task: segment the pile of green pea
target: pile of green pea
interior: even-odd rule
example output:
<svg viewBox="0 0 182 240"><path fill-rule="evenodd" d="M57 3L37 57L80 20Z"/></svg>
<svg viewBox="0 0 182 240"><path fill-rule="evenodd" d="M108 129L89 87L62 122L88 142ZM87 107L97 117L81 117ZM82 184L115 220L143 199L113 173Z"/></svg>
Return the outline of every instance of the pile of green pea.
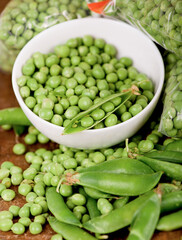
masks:
<svg viewBox="0 0 182 240"><path fill-rule="evenodd" d="M159 211L160 201L156 194L151 192L135 198L132 202L129 196L118 197L89 187L84 187L77 185L59 184L63 176L74 176L76 172L86 172L88 167L95 167L99 164L105 163L116 159L122 158L126 161L128 157L134 158L138 155L157 153L156 148L162 148L167 146L175 140L171 138L165 138L158 130L159 124L151 119L150 126L147 125L141 132L131 138L129 142L123 143L109 148L94 150L82 150L71 148L61 145L53 150L49 150L44 147L39 148L34 151L26 151L25 144L34 144L35 142L26 142L27 136L34 135L37 137L39 133L33 126L29 126L23 138L25 143L16 143L13 148L14 154L19 155L25 154L25 160L30 165L24 171L19 167L8 161L2 162L0 170L0 196L5 201L13 201L16 196L15 191L10 188L14 185L18 187L18 193L25 197L27 203L22 206L12 205L6 210L0 212L0 231L12 231L15 235L24 234L28 228L32 235L42 233L44 225L48 222L57 234L53 235L51 240L55 240L66 239L73 240L73 230L74 236L78 236L85 240L93 240L99 238L103 231L113 231L115 225L111 224L112 220L106 218L114 213L118 216L124 214L133 214L131 208L136 209L140 208L144 202L155 202L154 209L147 204L146 208L153 212L155 208L154 220L152 225L147 232L146 239L150 239L149 237L155 229L156 224L156 220L159 216ZM175 198L178 203L173 208L174 210L179 209L182 204L181 200L180 182L172 183L174 182L166 183L165 178L158 186L161 195L165 193L161 207L164 212L169 211L169 207L173 207L168 202L173 203ZM78 227L82 224L88 231L93 222L98 216L98 221L103 221L108 224L109 228L105 228L103 224L96 224L96 230L99 226L99 235L95 229L95 237ZM156 228L162 231L165 227L169 228L168 220L162 218ZM127 223L120 220L125 219L123 215L117 223L117 227L122 228L126 224L130 224L131 219L128 217ZM50 218L50 210L56 218ZM147 134L145 138L142 136L143 131ZM4 129L8 129L6 124ZM168 168L173 169L170 165ZM163 163L159 165L163 167Z"/></svg>
<svg viewBox="0 0 182 240"><path fill-rule="evenodd" d="M138 95L133 94L117 111L111 114L103 121L94 126L95 129L112 126L125 121L133 117L143 110L152 99L154 95L154 87L152 81L144 74L139 72L133 65L133 60L127 57L116 58L117 50L112 44L106 43L104 39L96 38L96 39L89 35L70 39L64 44L55 46L54 52L47 54L43 54L39 52L34 53L31 58L26 61L22 68L22 76L17 79L20 93L26 105L36 114L43 119L60 126L66 127L74 117L76 117L79 113L87 110L113 94L130 90L134 84L138 87ZM99 108L95 109L90 115L84 116L81 120L81 125L86 128L91 127L95 121L101 121L106 115L110 113L121 103L122 99L118 97L105 103Z"/></svg>
<svg viewBox="0 0 182 240"><path fill-rule="evenodd" d="M182 64L182 60L177 57L174 55L169 55L168 60L168 67L166 77L166 85L164 91L164 104L159 129L161 132L167 136L172 137L182 137L182 116L181 118L182 112Z"/></svg>
<svg viewBox="0 0 182 240"><path fill-rule="evenodd" d="M11 72L14 62L19 52L27 42L40 32L54 25L68 20L85 17L90 15L90 12L87 7L86 1L82 0L50 0L52 1L44 0L12 0L6 7L3 12L0 19L0 49L1 53L0 58L0 68L5 71Z"/></svg>
<svg viewBox="0 0 182 240"><path fill-rule="evenodd" d="M178 0L170 0L172 1L164 0L136 0L138 1L132 0L122 0L124 1L117 0L116 3L115 8L112 7L106 8L106 15L111 15L120 19L128 21L132 24L136 26L141 30L148 33L154 40L166 49L175 53L180 57L182 56L182 38L181 34L182 28L182 1Z"/></svg>
<svg viewBox="0 0 182 240"><path fill-rule="evenodd" d="M21 168L8 161L2 162L0 170L0 196L5 201L12 201L15 197L15 193L12 189L8 189L13 185L18 187L18 193L26 197L27 203L21 207L13 205L10 207L8 211L0 211L0 231L7 231L11 230L15 234L23 234L28 226L31 234L39 234L42 230L42 225L45 224L48 210L46 198L45 199L46 188L52 186L57 187L58 184L62 175L68 173L72 173L80 169L95 165L102 162L107 161L121 157L127 156L127 149L123 147L117 146L96 151L92 150L81 150L69 148L61 145L56 149L52 151L42 148L37 149L35 152L25 152L25 144L21 143L16 143L13 148L13 152L18 155L21 155L25 153L25 159L30 165L24 172ZM86 205L86 197L80 193L78 188L70 185L62 184L59 190L60 194L64 197L64 200L68 208L72 210L76 217L83 222L87 222L90 217ZM129 198L122 198L119 200L114 200L112 204L106 198L99 198L97 204L99 211L103 214L107 213L127 202ZM147 152L153 149L155 144L150 140L142 140L139 144L141 151ZM24 138L26 144L27 135L28 137L31 133L37 136L38 132L33 126L30 126ZM149 135L147 139L155 139L154 142L157 142L156 137L159 141L159 136L153 137L155 134L155 128L154 132ZM137 142L130 142L128 146L132 149L137 148ZM139 140L143 137L141 135L133 137L133 140ZM17 223L13 223L13 219L16 219L19 218ZM57 239L55 236L51 239ZM98 194L93 192L92 194Z"/></svg>

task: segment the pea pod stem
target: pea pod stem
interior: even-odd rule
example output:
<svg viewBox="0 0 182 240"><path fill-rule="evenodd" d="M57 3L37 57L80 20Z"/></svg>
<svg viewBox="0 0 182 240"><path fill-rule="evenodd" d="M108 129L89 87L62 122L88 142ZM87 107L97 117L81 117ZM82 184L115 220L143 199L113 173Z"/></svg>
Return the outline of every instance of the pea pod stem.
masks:
<svg viewBox="0 0 182 240"><path fill-rule="evenodd" d="M139 155L137 158L141 161L147 164L155 171L162 171L169 177L176 180L182 181L182 166L179 164L167 162L154 159Z"/></svg>
<svg viewBox="0 0 182 240"><path fill-rule="evenodd" d="M47 189L46 194L46 198L48 206L49 209L56 218L57 220L73 225L77 226L81 226L81 224L80 222L67 206L64 201L63 197L58 192L57 194L56 189L55 187L51 187Z"/></svg>
<svg viewBox="0 0 182 240"><path fill-rule="evenodd" d="M138 212L135 217L131 226L131 229L128 237L127 240L141 239L150 240L154 232L159 218L160 212L160 199L156 192L148 199L145 204Z"/></svg>
<svg viewBox="0 0 182 240"><path fill-rule="evenodd" d="M21 108L15 107L17 108L8 108L0 110L0 125L8 124L13 126L15 125L28 126L32 125L30 121L28 119L24 113Z"/></svg>
<svg viewBox="0 0 182 240"><path fill-rule="evenodd" d="M80 228L76 226L75 226L59 221L55 218L51 216L49 216L48 219L48 221L52 229L57 233L61 234L64 238L64 239L75 240L96 240L96 238L95 237L91 235L87 232Z"/></svg>
<svg viewBox="0 0 182 240"><path fill-rule="evenodd" d="M70 134L82 131L88 129L92 128L97 124L102 121L111 114L115 111L129 99L132 95L132 90L128 90L127 92L124 92L113 94L107 97L100 101L96 104L92 105L89 109L80 113L70 121L70 123L64 128L63 135ZM106 114L101 120L97 121L91 126L89 128L85 128L80 125L79 124L79 120L85 116L89 115L91 112L105 103L117 97L122 97L122 103L118 106L112 111ZM77 127L72 127L75 126Z"/></svg>
<svg viewBox="0 0 182 240"><path fill-rule="evenodd" d="M87 172L83 173L76 173L72 175L67 175L66 178L68 184L72 184L75 183L79 185L93 188L106 193L122 196L136 196L144 193L154 188L161 178L162 172L158 172L150 174L144 174L140 175L135 174L131 174L119 173L121 174L109 173L105 174L105 172Z"/></svg>
<svg viewBox="0 0 182 240"><path fill-rule="evenodd" d="M105 234L114 232L127 226L131 224L134 218L138 212L145 203L154 193L155 192L151 191L143 195L136 198L125 205L123 207L115 209L109 213L107 214L96 217L83 224L83 227L88 230L95 233Z"/></svg>

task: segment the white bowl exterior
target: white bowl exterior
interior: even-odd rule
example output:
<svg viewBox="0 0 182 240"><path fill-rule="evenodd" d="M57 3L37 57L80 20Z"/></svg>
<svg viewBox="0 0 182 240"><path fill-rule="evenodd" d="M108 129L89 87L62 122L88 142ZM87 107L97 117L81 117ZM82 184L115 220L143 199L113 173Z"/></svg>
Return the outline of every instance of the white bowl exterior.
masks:
<svg viewBox="0 0 182 240"><path fill-rule="evenodd" d="M12 82L14 91L17 99L23 111L35 127L41 132L55 142L71 147L82 149L94 149L112 146L132 136L141 128L151 115L159 99L162 90L164 78L164 68L162 58L156 46L148 37L138 30L125 23L108 19L92 18L84 18L86 19L73 20L56 25L42 32L29 41L19 54L14 65L12 75ZM62 135L63 127L57 126L46 121L40 118L29 109L25 104L20 95L18 86L16 81L22 74L21 70L26 60L30 58L32 54L38 51L44 53L48 53L52 51L56 45L63 44L70 38L85 36L87 34L91 35L96 38L103 38L108 43L112 44L117 47L118 53L117 57L130 57L133 61L134 66L141 72L146 74L154 82L155 88L155 96L145 109L140 113L126 122L107 128L95 130L87 130L79 133L68 135Z"/></svg>

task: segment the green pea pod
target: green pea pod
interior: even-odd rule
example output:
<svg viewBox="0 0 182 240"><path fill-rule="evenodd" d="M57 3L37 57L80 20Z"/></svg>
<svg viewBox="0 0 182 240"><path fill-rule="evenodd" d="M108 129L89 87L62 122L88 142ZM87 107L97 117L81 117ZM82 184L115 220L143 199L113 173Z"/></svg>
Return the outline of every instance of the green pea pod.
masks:
<svg viewBox="0 0 182 240"><path fill-rule="evenodd" d="M156 149L160 151L164 150L165 146L159 144L155 144L154 147Z"/></svg>
<svg viewBox="0 0 182 240"><path fill-rule="evenodd" d="M93 188L88 187L84 187L84 189L87 195L92 198L94 199L105 198L113 198L113 196L109 194L105 193Z"/></svg>
<svg viewBox="0 0 182 240"><path fill-rule="evenodd" d="M63 132L62 134L64 135L68 134L72 134L78 132L88 129L92 128L100 122L102 121L124 104L132 95L132 93L129 89L129 91L124 93L123 92L114 94L111 95L98 102L98 103L93 105L87 110L80 113L70 121L70 123L65 127ZM105 103L117 97L122 97L122 101L120 105L119 105L112 111L106 114L101 120L97 121L91 126L87 128L81 126L80 123L80 119L90 114L91 112L99 107Z"/></svg>
<svg viewBox="0 0 182 240"><path fill-rule="evenodd" d="M174 141L170 143L167 145L166 144L165 150L171 151L182 152L182 140L177 140L175 141Z"/></svg>
<svg viewBox="0 0 182 240"><path fill-rule="evenodd" d="M168 215L164 216L161 218L160 219L156 228L157 230L162 231L171 231L182 228L182 210L179 210L179 211L172 213Z"/></svg>
<svg viewBox="0 0 182 240"><path fill-rule="evenodd" d="M80 228L76 226L75 226L65 223L59 221L55 218L51 216L49 216L48 219L48 221L52 229L57 233L61 234L64 238L64 239L75 240L96 240L96 238L91 235L87 232Z"/></svg>
<svg viewBox="0 0 182 240"><path fill-rule="evenodd" d="M19 136L23 134L25 132L26 126L19 125L15 125L14 124L13 129L15 133L15 135Z"/></svg>
<svg viewBox="0 0 182 240"><path fill-rule="evenodd" d="M118 230L130 225L131 224L133 219L138 212L145 203L154 193L151 191L143 195L138 197L134 200L131 201L122 207L120 208L115 209L109 213L107 214L96 217L83 224L83 227L89 231L96 233L104 234L111 233Z"/></svg>
<svg viewBox="0 0 182 240"><path fill-rule="evenodd" d="M127 197L123 197L116 199L113 203L113 205L114 209L123 207L129 200L129 196L125 196Z"/></svg>
<svg viewBox="0 0 182 240"><path fill-rule="evenodd" d="M141 209L140 209L135 217L131 227L131 229L128 237L127 240L136 240L136 239L140 240L144 239L146 240L150 240L154 232L159 218L160 212L160 200L159 196L155 193L154 193Z"/></svg>
<svg viewBox="0 0 182 240"><path fill-rule="evenodd" d="M97 207L97 200L94 199L90 197L87 197L87 201L86 206L89 213L91 219L95 217L100 216L101 214Z"/></svg>
<svg viewBox="0 0 182 240"><path fill-rule="evenodd" d="M79 188L79 193L85 196L87 200L86 205L88 212L90 216L90 218L93 218L101 215L101 214L97 207L97 200L96 200L93 198L87 195L84 189L83 188Z"/></svg>
<svg viewBox="0 0 182 240"><path fill-rule="evenodd" d="M110 161L106 161L101 163L94 166L86 167L88 168L83 168L78 171L79 173L88 172L104 172L113 173L120 174L118 173L135 174L144 174L153 173L153 171L150 167L143 163L135 159L127 158L117 158L119 159L114 159Z"/></svg>
<svg viewBox="0 0 182 240"><path fill-rule="evenodd" d="M106 193L122 196L136 196L144 193L154 188L161 178L162 172L160 172L149 174L143 174L141 175L120 173L120 174L111 173L99 172L86 172L84 173L76 173L71 176L66 177L68 182L68 183L72 184L73 183L84 186L93 188Z"/></svg>
<svg viewBox="0 0 182 240"><path fill-rule="evenodd" d="M174 211L182 208L182 191L175 191L177 192L172 192L162 195L161 210L162 213L167 212Z"/></svg>
<svg viewBox="0 0 182 240"><path fill-rule="evenodd" d="M8 124L11 125L19 125L28 126L32 125L30 121L28 119L24 113L21 108L8 108L0 110L0 125Z"/></svg>
<svg viewBox="0 0 182 240"><path fill-rule="evenodd" d="M155 151L147 153L144 155L150 158L158 159L158 160L170 162L177 163L182 163L182 156L181 152L174 151L170 151L166 150L167 151Z"/></svg>
<svg viewBox="0 0 182 240"><path fill-rule="evenodd" d="M155 171L162 171L169 177L175 180L177 180L182 181L182 165L174 163L167 162L154 159L143 156L138 156L137 159L147 164Z"/></svg>
<svg viewBox="0 0 182 240"><path fill-rule="evenodd" d="M48 206L48 207L51 212L56 218L56 219L65 223L71 224L72 225L81 226L81 224L80 222L67 206L64 201L63 197L58 192L57 194L56 189L55 187L51 187L47 189L46 194L46 198Z"/></svg>

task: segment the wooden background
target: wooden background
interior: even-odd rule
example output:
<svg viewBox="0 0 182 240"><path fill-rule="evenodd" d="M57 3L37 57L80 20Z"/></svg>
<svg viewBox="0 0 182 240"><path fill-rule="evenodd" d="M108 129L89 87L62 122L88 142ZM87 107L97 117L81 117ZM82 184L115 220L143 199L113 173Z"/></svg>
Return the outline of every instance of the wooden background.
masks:
<svg viewBox="0 0 182 240"><path fill-rule="evenodd" d="M12 148L14 144L18 141L23 141L22 137L21 139L16 139L13 130L5 131L0 128L0 164L5 161L11 161L24 169L28 167L28 165L25 161L23 156L15 156L12 152ZM0 71L0 109L18 106L18 104L16 100L12 89L11 80L11 75ZM0 231L0 240L13 240L17 239L22 240L50 240L54 232L50 229L49 224L45 225L42 233L38 235L31 235L27 230L25 234L18 236L20 235L14 235L11 231L5 233ZM182 229L177 231L169 232L156 232L151 240L181 240L182 234ZM5 202L0 199L0 211L4 210L8 210L9 206L13 204L22 207L25 202L25 198L17 194L15 199L11 202ZM124 231L119 231L113 235L110 236L109 240L122 240L126 239L127 233L127 229ZM10 0L0 0L0 13L9 1ZM28 147L28 150L34 150L42 146L36 143L36 145ZM52 143L46 145L47 148L52 149L56 146ZM14 190L17 191L17 187L14 187Z"/></svg>

